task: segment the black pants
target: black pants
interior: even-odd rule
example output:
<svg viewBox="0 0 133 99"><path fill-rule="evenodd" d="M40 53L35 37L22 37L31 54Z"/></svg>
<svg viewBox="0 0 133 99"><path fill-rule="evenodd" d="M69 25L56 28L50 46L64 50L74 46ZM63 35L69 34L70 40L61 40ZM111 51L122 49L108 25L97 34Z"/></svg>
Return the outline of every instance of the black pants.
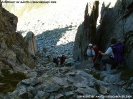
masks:
<svg viewBox="0 0 133 99"><path fill-rule="evenodd" d="M101 61L102 66L105 66L106 68L106 64L110 64L111 65L111 69L115 69L117 65L116 61L114 60L116 59L109 58L105 58L104 60L104 57Z"/></svg>

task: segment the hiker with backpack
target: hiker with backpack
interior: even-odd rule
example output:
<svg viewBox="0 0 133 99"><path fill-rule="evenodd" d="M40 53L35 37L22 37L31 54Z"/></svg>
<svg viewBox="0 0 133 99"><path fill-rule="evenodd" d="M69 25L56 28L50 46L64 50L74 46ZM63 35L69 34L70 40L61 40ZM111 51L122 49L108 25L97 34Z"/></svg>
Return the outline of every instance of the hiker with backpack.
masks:
<svg viewBox="0 0 133 99"><path fill-rule="evenodd" d="M90 43L88 46L87 52L86 53L88 57L88 60L91 60L91 62L94 62L95 54L95 52L93 48L93 45Z"/></svg>
<svg viewBox="0 0 133 99"><path fill-rule="evenodd" d="M123 61L123 54L124 46L121 42L117 43L116 37L115 39L114 37L110 39L111 46L107 49L105 53L104 53L100 51L98 52L103 56L110 56L107 58L102 58L101 62L101 66L102 65L104 70L106 70L106 64L110 64L111 65L111 69L115 69L117 65L122 63Z"/></svg>
<svg viewBox="0 0 133 99"><path fill-rule="evenodd" d="M66 58L65 54L64 56L63 54L60 59L61 60L61 64L63 64L65 62Z"/></svg>
<svg viewBox="0 0 133 99"><path fill-rule="evenodd" d="M60 63L60 57L58 55L57 57L53 57L53 62L57 64L56 65L57 67Z"/></svg>
<svg viewBox="0 0 133 99"><path fill-rule="evenodd" d="M53 58L53 62L56 63L56 66L61 65L65 62L66 58L66 56L64 55L60 56L62 55L58 55L58 56Z"/></svg>

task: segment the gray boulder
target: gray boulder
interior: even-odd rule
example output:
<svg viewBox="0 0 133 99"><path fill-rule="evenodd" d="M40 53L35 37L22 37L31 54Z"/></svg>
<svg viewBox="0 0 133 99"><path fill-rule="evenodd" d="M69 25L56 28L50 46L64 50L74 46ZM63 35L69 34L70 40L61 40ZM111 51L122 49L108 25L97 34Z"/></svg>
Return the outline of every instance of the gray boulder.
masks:
<svg viewBox="0 0 133 99"><path fill-rule="evenodd" d="M37 45L35 37L33 32L29 31L25 37L24 36L24 40L28 48L28 50L31 54L35 55L37 51Z"/></svg>
<svg viewBox="0 0 133 99"><path fill-rule="evenodd" d="M96 24L98 16L99 5L99 1L95 1L93 2L88 2L85 9L84 20L84 22L78 27L77 34L76 34L74 46L73 51L73 56L74 60L82 60L86 59L85 53L86 51L86 47L87 47L89 42L93 43L97 43L95 42L96 38L95 40L96 30Z"/></svg>

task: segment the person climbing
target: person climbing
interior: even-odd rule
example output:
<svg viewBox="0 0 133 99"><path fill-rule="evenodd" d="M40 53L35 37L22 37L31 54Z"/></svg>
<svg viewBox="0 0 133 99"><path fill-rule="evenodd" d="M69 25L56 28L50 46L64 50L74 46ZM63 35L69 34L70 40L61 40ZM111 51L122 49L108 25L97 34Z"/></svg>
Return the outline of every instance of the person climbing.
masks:
<svg viewBox="0 0 133 99"><path fill-rule="evenodd" d="M94 62L95 54L95 52L91 43L88 45L87 53L86 51L88 58L88 60L91 60L91 62Z"/></svg>
<svg viewBox="0 0 133 99"><path fill-rule="evenodd" d="M102 65L104 70L106 70L106 64L110 64L111 65L111 69L115 69L118 64L123 62L123 52L124 46L121 42L119 43L118 44L116 38L112 37L110 40L111 46L107 49L105 53L104 53L101 51L98 52L103 56L110 56L107 58L102 58L101 62L101 66Z"/></svg>

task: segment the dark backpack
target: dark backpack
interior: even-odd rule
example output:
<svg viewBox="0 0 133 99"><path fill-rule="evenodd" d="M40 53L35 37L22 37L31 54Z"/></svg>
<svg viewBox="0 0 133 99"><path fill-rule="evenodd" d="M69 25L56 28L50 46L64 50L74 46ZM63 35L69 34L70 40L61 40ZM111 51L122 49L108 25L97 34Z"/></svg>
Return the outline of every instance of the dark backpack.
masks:
<svg viewBox="0 0 133 99"><path fill-rule="evenodd" d="M66 56L64 55L62 55L61 60L61 64L63 64L65 62L66 58Z"/></svg>
<svg viewBox="0 0 133 99"><path fill-rule="evenodd" d="M115 45L111 46L114 54L114 59L115 59L117 63L122 63L124 59L124 52L123 54L124 50L124 45L121 43L116 43Z"/></svg>
<svg viewBox="0 0 133 99"><path fill-rule="evenodd" d="M99 49L97 45L94 49L93 47L95 54L94 62L96 59L96 62L99 57Z"/></svg>
<svg viewBox="0 0 133 99"><path fill-rule="evenodd" d="M53 60L54 63L56 63L56 59L58 58L54 57Z"/></svg>

